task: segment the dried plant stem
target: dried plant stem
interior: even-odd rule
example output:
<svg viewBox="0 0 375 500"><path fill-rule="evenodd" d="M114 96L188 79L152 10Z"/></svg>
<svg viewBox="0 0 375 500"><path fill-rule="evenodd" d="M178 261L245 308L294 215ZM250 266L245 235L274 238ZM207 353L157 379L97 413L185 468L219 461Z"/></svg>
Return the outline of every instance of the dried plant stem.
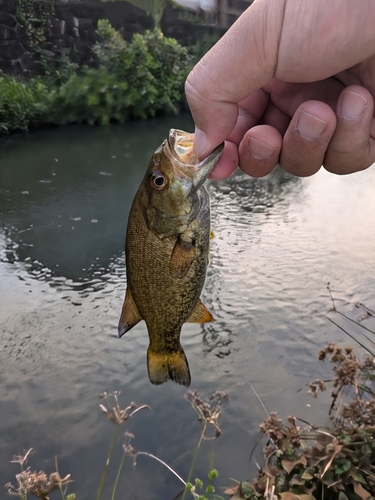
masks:
<svg viewBox="0 0 375 500"><path fill-rule="evenodd" d="M62 488L62 485L59 485L59 490L61 494L62 500L66 500L64 499L66 498L64 492ZM59 473L58 467L58 463L57 456L55 456L55 468L57 473Z"/></svg>
<svg viewBox="0 0 375 500"><path fill-rule="evenodd" d="M327 288L329 292L330 297L332 302L332 308L335 312L336 310L336 308L334 300L330 287L330 283L328 281L327 286Z"/></svg>
<svg viewBox="0 0 375 500"><path fill-rule="evenodd" d="M375 331L367 327L366 326L343 313L337 310L336 311L336 312L353 323L359 326L363 329L373 334L375 334ZM374 346L375 344L375 342L371 339L365 335L363 334L367 340L369 340Z"/></svg>
<svg viewBox="0 0 375 500"><path fill-rule="evenodd" d="M327 316L325 317L341 330L358 343L361 347L367 351L370 355L375 356L375 354L357 339L346 330L338 324L333 320Z"/></svg>
<svg viewBox="0 0 375 500"><path fill-rule="evenodd" d="M112 457L115 445L117 441L120 429L120 425L116 425L115 431L113 437L110 448L107 460L102 474L100 483L98 491L96 498L96 500L100 500L101 499L102 491L104 486L108 471L109 465L110 462Z"/></svg>
<svg viewBox="0 0 375 500"><path fill-rule="evenodd" d="M267 416L268 418L270 415L267 409L264 404L259 395L255 389L253 385L253 384L250 383L250 386L257 398L261 405Z"/></svg>
<svg viewBox="0 0 375 500"><path fill-rule="evenodd" d="M375 316L375 311L374 311L366 306L362 303L360 303L355 306L357 307L361 306L366 312L369 316Z"/></svg>
<svg viewBox="0 0 375 500"><path fill-rule="evenodd" d="M179 479L186 488L186 483L182 477L171 467L165 462L156 456L150 453L142 451L137 451L137 456L142 455L144 455L154 459L163 465ZM126 455L126 451L124 451L119 467L116 477L112 493L111 500L114 500L119 480L123 466Z"/></svg>
<svg viewBox="0 0 375 500"><path fill-rule="evenodd" d="M111 500L114 500L118 484L119 479L120 477L124 462L126 456L126 452L124 451L119 467L116 477L112 493Z"/></svg>
<svg viewBox="0 0 375 500"><path fill-rule="evenodd" d="M204 438L205 433L207 428L207 423L205 420L203 426L202 430L194 455L190 468L187 480L187 482L190 482L196 463L200 449L201 444ZM187 491L185 487L181 500L185 500Z"/></svg>
<svg viewBox="0 0 375 500"><path fill-rule="evenodd" d="M154 459L162 464L171 472L186 486L186 483L182 477L171 467L165 462L156 456L150 453L142 451L141 451L136 454L141 455L145 455L150 457Z"/></svg>

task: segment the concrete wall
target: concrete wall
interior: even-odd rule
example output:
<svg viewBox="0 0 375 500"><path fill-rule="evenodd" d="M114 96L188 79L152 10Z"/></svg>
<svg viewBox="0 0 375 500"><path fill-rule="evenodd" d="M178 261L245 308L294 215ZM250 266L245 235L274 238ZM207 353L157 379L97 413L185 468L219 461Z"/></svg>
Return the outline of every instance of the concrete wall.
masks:
<svg viewBox="0 0 375 500"><path fill-rule="evenodd" d="M97 20L107 18L115 28L120 31L124 38L129 40L135 32L141 32L154 27L153 19L142 10L129 3L121 1L111 2L102 2L98 0L56 0L55 15L52 19L46 41L43 45L43 49L52 56L62 50L69 50L74 60L79 64L92 64L92 54L91 49L96 39ZM0 0L0 69L5 73L16 74L25 76L38 73L40 69L27 40L25 29L17 19L17 0ZM177 38L183 44L194 44L197 37L201 36L202 30L214 29L180 19L179 11L167 6L161 24L162 29L165 35Z"/></svg>

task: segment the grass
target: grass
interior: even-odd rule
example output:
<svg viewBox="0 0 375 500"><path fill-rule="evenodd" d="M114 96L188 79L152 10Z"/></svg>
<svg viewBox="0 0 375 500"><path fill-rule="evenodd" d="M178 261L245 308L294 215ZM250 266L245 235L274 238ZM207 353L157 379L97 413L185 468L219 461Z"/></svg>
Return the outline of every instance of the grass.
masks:
<svg viewBox="0 0 375 500"><path fill-rule="evenodd" d="M331 389L331 404L329 412L329 425L323 427L314 425L294 416L289 416L286 421L278 417L276 412L268 413L262 402L261 403L268 416L260 425L260 437L266 437L268 441L263 450L264 463L253 480L238 482L226 490L233 500L245 499L250 500L375 500L375 361L374 340L375 330L361 322L368 319L374 325L375 311L362 304L357 304L356 309L361 319L356 319L338 310L329 283L328 287L333 307L326 317L359 345L363 356L358 356L351 347L342 348L331 343L319 352L319 360L331 362L333 377L328 380L317 379L306 386L309 394L317 398L320 392Z"/></svg>
<svg viewBox="0 0 375 500"><path fill-rule="evenodd" d="M267 440L263 449L264 461L253 480L237 481L223 493L234 500L375 500L375 336L375 328L370 327L375 321L375 312L361 303L356 306L359 319L338 311L329 284L328 285L333 307L326 317L357 342L363 355L359 357L351 347L341 347L331 343L319 352L319 360L331 363L332 378L325 380L317 379L306 385L307 390L315 399L321 391L331 390L331 405L329 411L329 424L323 428L293 416L283 420L274 412L268 412L255 388L250 384L268 417L261 424L258 445L262 437ZM122 444L123 452L112 489L110 500L116 500L120 478L124 472L125 458L130 457L134 466L139 456L146 456L162 465L182 483L183 489L173 500L185 500L192 497L196 500L224 500L215 491L214 481L219 474L211 463L206 479L192 479L203 440L219 438L222 432L219 422L223 404L228 396L218 390L205 400L195 391L187 391L186 397L196 414L201 426L201 431L186 480L162 459L146 451L137 451L132 444L134 434L125 431L125 440ZM76 500L75 494L67 494L67 487L72 481L71 475L60 476L56 460L55 471L48 475L43 471L34 471L27 465L32 449L24 455L15 457L12 462L19 464L20 471L16 476L16 485L6 484L9 493L25 500L31 495L42 500L48 500L51 492L59 491L62 500ZM122 410L119 399L120 392L102 394L101 411L115 427L113 436L96 495L96 500L102 500L109 469L116 466L112 463L114 449L119 445L120 427L139 411L151 407L132 403ZM369 319L369 326L362 323Z"/></svg>
<svg viewBox="0 0 375 500"><path fill-rule="evenodd" d="M290 415L285 422L273 411L260 425L260 434L269 438L264 450L264 464L258 471L256 478L251 481L244 481L227 490L233 500L241 499L326 500L372 500L375 490L375 449L374 445L375 433L375 366L373 358L366 357L362 360L358 359L353 350L329 344L319 355L321 360L328 359L332 365L333 380L325 381L318 380L309 385L309 392L316 397L321 390L325 390L329 383L332 387L332 402L329 414L330 424L326 427L319 427Z"/></svg>
<svg viewBox="0 0 375 500"><path fill-rule="evenodd" d="M194 457L189 471L187 481L162 459L146 451L137 451L132 444L134 435L126 431L124 435L126 441L122 444L123 454L118 467L110 499L115 500L126 457L130 457L134 466L139 456L146 456L158 462L173 474L183 484L183 489L176 498L184 499L188 496L198 500L208 499L213 500L225 500L220 496L216 495L213 483L218 474L216 470L212 468L208 473L206 483L198 478L194 483L190 482L193 474L202 441L209 439L215 439L221 435L221 430L219 426L219 419L223 402L227 401L227 396L218 390L205 401L196 391L188 391L185 396L195 411L201 424L201 433L194 453ZM27 466L32 448L23 456L17 456L11 461L20 465L20 472L15 476L16 484L9 483L5 485L10 495L17 496L22 500L28 500L29 495L36 497L40 500L48 500L51 493L59 490L62 500L76 500L76 494L67 494L66 489L67 485L72 482L71 473L62 478L59 474L57 460L55 464L55 471L48 476L45 471L36 471ZM119 399L120 391L109 393L105 392L99 396L103 401L99 406L100 410L114 426L114 431L95 498L100 500L104 498L104 490L109 469L112 464L114 451L119 442L121 427L124 423L139 411L145 409L151 409L148 405L137 405L133 402L125 408L121 408ZM209 434L210 428L213 428L213 433ZM202 489L202 493L197 492Z"/></svg>
<svg viewBox="0 0 375 500"><path fill-rule="evenodd" d="M71 494L67 495L65 488L67 484L71 482L71 475L69 474L62 478L59 473L56 459L56 471L52 473L48 476L44 471L34 471L29 467L25 468L29 456L32 451L32 447L22 456L17 456L11 461L14 463L18 463L20 467L20 471L16 476L17 485L15 486L9 482L6 486L10 495L18 496L22 500L27 500L29 494L34 496L42 500L48 500L51 492L58 490L60 492L62 500L75 500L75 495Z"/></svg>

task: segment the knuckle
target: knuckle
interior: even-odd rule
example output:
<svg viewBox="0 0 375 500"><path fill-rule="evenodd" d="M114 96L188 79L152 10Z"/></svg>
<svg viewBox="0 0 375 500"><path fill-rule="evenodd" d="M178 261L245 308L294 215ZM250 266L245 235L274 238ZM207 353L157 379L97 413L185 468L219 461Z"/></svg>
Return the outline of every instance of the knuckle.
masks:
<svg viewBox="0 0 375 500"><path fill-rule="evenodd" d="M301 160L301 157L297 158L291 157L284 153L281 154L280 161L280 166L287 172L293 175L301 177L306 177L310 176L314 174L321 168L322 164L322 158L310 158L309 161L305 161Z"/></svg>
<svg viewBox="0 0 375 500"><path fill-rule="evenodd" d="M359 155L349 155L349 154L345 157L342 155L329 155L324 161L323 165L326 170L332 173L337 174L347 174L356 172L367 169L372 163Z"/></svg>
<svg viewBox="0 0 375 500"><path fill-rule="evenodd" d="M335 145L330 145L324 159L323 165L326 170L332 173L343 174L355 172L363 170L369 167L372 163L372 159L370 158L368 146L360 145L362 146L349 149L347 145L343 146L340 142L341 147L335 147Z"/></svg>
<svg viewBox="0 0 375 500"><path fill-rule="evenodd" d="M196 86L194 77L189 76L193 73L190 73L185 83L185 94L188 102L190 106L194 106L195 110L206 109L209 105L209 99L205 97L203 91Z"/></svg>

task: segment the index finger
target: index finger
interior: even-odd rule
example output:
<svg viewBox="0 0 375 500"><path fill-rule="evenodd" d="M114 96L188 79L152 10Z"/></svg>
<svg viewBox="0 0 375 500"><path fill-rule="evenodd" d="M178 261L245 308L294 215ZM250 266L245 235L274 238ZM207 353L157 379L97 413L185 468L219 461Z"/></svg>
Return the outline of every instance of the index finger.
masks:
<svg viewBox="0 0 375 500"><path fill-rule="evenodd" d="M194 148L200 158L207 156L211 151L227 138L234 128L238 117L238 103L267 83L272 77L276 68L278 44L283 16L284 2L279 0L256 0L252 4L211 50L201 59L188 76L185 87L186 95L193 118L196 125Z"/></svg>

